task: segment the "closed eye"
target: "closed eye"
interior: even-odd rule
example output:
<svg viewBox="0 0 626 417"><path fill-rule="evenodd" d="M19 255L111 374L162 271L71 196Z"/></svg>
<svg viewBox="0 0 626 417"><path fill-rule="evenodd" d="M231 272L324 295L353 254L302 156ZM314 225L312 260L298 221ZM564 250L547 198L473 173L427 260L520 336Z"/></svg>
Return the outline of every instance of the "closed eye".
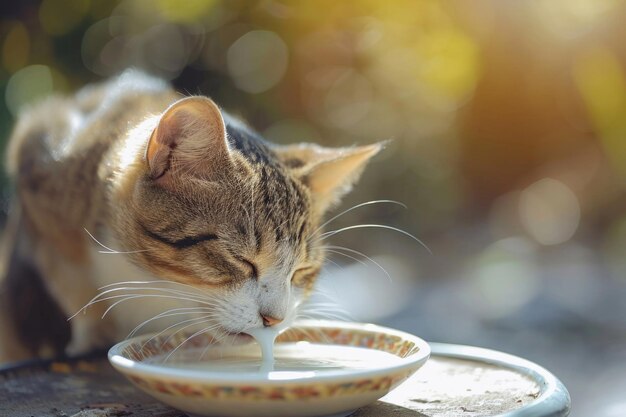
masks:
<svg viewBox="0 0 626 417"><path fill-rule="evenodd" d="M238 260L248 268L250 272L250 276L254 279L257 280L259 276L259 272L257 266L252 262L244 258L238 257L237 258Z"/></svg>
<svg viewBox="0 0 626 417"><path fill-rule="evenodd" d="M307 266L297 269L293 274L291 280L292 284L296 286L303 286L307 284L307 282L312 280L316 277L319 272L319 268L312 266Z"/></svg>
<svg viewBox="0 0 626 417"><path fill-rule="evenodd" d="M177 249L185 249L206 241L217 240L218 236L214 234L208 233L195 236L186 237L179 239L173 239L166 237L160 235L150 230L143 226L143 229L146 235L150 236L152 238Z"/></svg>
<svg viewBox="0 0 626 417"><path fill-rule="evenodd" d="M170 244L178 249L182 249L190 247L203 242L212 240L216 240L219 238L213 234L207 234L203 235L188 237L177 240L172 241Z"/></svg>

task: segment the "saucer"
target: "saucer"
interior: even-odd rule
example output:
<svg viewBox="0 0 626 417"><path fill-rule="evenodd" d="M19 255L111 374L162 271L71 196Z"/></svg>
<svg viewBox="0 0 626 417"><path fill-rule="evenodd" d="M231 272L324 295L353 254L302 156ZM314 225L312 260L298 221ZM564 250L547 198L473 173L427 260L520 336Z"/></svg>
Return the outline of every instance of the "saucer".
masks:
<svg viewBox="0 0 626 417"><path fill-rule="evenodd" d="M292 417L343 416L382 397L405 380L424 364L430 355L430 349L427 343L416 336L400 331L370 324L315 320L299 321L276 339L275 353L289 348L293 351L301 351L308 355L315 352L315 346L321 345L320 352L335 349L338 357L349 357L352 352L372 356L366 367L327 368L314 366L304 369L278 367L274 370L243 368L237 372L217 366L218 362L206 358L243 348L212 344L209 334L196 335L192 332L140 336L119 343L110 349L108 356L112 365L140 389L164 403L197 416L241 417L246 416L288 416ZM384 354L391 360L379 360ZM281 358L277 354L277 365ZM175 354L167 356L176 349Z"/></svg>

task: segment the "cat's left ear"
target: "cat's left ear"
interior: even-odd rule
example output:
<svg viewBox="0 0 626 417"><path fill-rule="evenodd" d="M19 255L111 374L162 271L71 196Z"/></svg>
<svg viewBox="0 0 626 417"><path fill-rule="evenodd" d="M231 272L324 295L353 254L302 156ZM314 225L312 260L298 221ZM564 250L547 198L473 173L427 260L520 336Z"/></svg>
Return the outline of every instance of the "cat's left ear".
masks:
<svg viewBox="0 0 626 417"><path fill-rule="evenodd" d="M218 106L211 100L205 97L189 97L180 100L170 106L161 117L158 125L150 137L146 151L146 158L151 178L162 185L170 185L180 178L182 174L208 179L220 173L224 173L232 164L228 147L225 124Z"/></svg>
<svg viewBox="0 0 626 417"><path fill-rule="evenodd" d="M289 146L279 146L275 150L282 162L293 170L303 183L309 187L314 197L314 204L323 212L339 201L345 194L349 192L362 173L369 160L383 148L385 143L377 143L372 145L344 148L327 148L312 144L305 144Z"/></svg>

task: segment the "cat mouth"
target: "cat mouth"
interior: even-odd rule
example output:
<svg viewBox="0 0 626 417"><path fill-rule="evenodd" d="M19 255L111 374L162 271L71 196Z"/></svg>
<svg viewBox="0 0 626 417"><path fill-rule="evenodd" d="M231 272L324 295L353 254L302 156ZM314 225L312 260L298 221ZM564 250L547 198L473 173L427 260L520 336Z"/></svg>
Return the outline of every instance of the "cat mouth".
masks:
<svg viewBox="0 0 626 417"><path fill-rule="evenodd" d="M240 332L236 332L226 331L227 335L226 339L231 341L232 344L246 344L251 342L255 339L252 336L246 333Z"/></svg>

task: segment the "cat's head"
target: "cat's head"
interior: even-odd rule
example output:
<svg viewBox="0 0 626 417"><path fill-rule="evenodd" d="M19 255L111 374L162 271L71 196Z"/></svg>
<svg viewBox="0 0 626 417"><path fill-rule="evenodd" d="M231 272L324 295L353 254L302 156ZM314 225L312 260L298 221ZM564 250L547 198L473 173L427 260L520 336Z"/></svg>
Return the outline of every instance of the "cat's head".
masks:
<svg viewBox="0 0 626 417"><path fill-rule="evenodd" d="M380 145L349 148L325 148L311 144L278 146L267 143L243 124L222 113L212 101L203 97L189 97L174 103L162 114L149 119L131 131L125 145L118 150L117 169L112 181L113 193L112 221L118 239L127 251L140 251L130 255L136 264L158 277L194 286L215 299L214 322L224 332L235 333L279 323L292 317L296 303L311 288L322 266L324 255L319 229L324 213L348 191L361 173L368 160L380 150Z"/></svg>

